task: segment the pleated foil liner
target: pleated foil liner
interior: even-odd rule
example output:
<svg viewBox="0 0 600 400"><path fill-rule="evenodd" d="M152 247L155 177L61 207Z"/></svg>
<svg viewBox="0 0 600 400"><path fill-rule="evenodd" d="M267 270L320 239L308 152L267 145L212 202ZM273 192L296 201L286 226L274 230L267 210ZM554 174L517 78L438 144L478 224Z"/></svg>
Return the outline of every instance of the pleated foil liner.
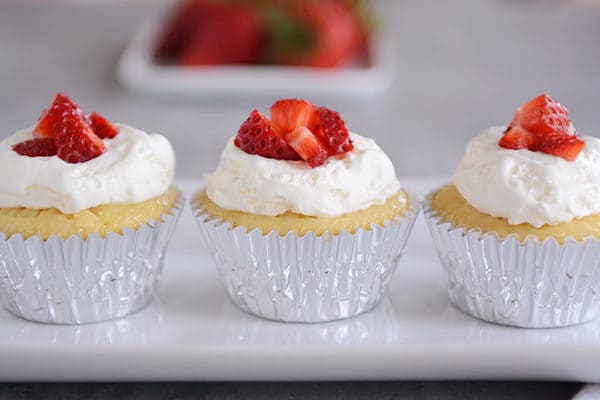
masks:
<svg viewBox="0 0 600 400"><path fill-rule="evenodd" d="M600 241L590 237L582 243L569 238L562 245L552 238L540 242L536 237L528 237L522 244L516 236L500 240L495 234L483 234L479 231L469 231L446 222L431 207L432 192L423 203L423 210L442 264L448 275L448 288L451 301L464 312L480 319L500 324L528 328L547 328L574 325L589 321L600 315Z"/></svg>
<svg viewBox="0 0 600 400"><path fill-rule="evenodd" d="M44 323L67 324L80 324L100 321L124 316L145 306L152 298L157 279L162 270L165 249L171 237L184 204L184 198L180 193L169 214L163 214L160 221L153 220L134 229L125 228L122 234L110 233L104 238L91 233L86 240L74 235L65 240L55 234L44 241L39 235L25 239L19 233L7 239L5 233L0 233L0 301L11 313L25 319Z"/></svg>
<svg viewBox="0 0 600 400"><path fill-rule="evenodd" d="M244 226L232 229L231 224L210 217L198 203L196 195L192 203L192 209L200 227L202 244L213 256L219 273L233 302L244 311L266 319L289 322L323 322L351 317L372 309L379 301L397 266L418 212L418 203L411 197L410 202L412 210L383 226L373 225L370 230L359 229L353 234L344 231L338 235L327 235L317 236L311 233L301 237L292 231L283 237L277 232L271 231L265 235L258 229L248 232Z"/></svg>

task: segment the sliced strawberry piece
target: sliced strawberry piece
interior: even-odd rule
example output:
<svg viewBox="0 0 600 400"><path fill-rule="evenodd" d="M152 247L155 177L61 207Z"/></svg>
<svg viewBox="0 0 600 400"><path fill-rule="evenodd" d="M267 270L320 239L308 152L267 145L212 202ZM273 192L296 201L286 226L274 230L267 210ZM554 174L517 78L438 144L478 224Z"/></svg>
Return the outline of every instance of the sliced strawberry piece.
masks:
<svg viewBox="0 0 600 400"><path fill-rule="evenodd" d="M350 151L354 148L344 121L338 112L329 109L324 107L317 108L318 122L313 131L314 133L326 147L330 155L342 154Z"/></svg>
<svg viewBox="0 0 600 400"><path fill-rule="evenodd" d="M315 125L317 121L317 112L316 108L311 102L300 99L283 99L275 102L270 108L271 120L286 133L290 132L302 126L312 129Z"/></svg>
<svg viewBox="0 0 600 400"><path fill-rule="evenodd" d="M313 133L307 128L307 127L301 126L291 132L287 133L285 139L288 144L313 168L324 164L328 156L328 152Z"/></svg>
<svg viewBox="0 0 600 400"><path fill-rule="evenodd" d="M53 156L57 154L56 142L55 142L54 138L34 138L14 145L12 149L17 153L24 156L35 157L42 157Z"/></svg>
<svg viewBox="0 0 600 400"><path fill-rule="evenodd" d="M574 161L582 150L585 144L581 139L573 135L560 135L562 136L555 137L550 140L542 140L537 151L552 155L561 157L569 161Z"/></svg>
<svg viewBox="0 0 600 400"><path fill-rule="evenodd" d="M53 132L54 121L56 120L55 112L52 108L52 106L48 107L50 108L45 109L33 131L34 137L39 138L53 138L54 135Z"/></svg>
<svg viewBox="0 0 600 400"><path fill-rule="evenodd" d="M96 112L92 112L89 118L92 129L97 136L101 138L113 138L119 133L117 129L105 118Z"/></svg>
<svg viewBox="0 0 600 400"><path fill-rule="evenodd" d="M234 140L234 144L243 151L247 153L259 155L267 158L289 160L296 160L300 159L299 155L294 151L278 133L279 129L275 126L257 110L253 110L248 118L241 126Z"/></svg>
<svg viewBox="0 0 600 400"><path fill-rule="evenodd" d="M527 149L531 151L540 152L560 157L573 162L584 147L584 142L578 137L575 129L569 119L567 109L547 95L543 94L520 106L516 111L512 121L499 142L500 147L511 149Z"/></svg>
<svg viewBox="0 0 600 400"><path fill-rule="evenodd" d="M533 134L519 126L509 126L500 140L499 145L504 148L516 150L519 149L529 149L529 148L537 145L538 141L537 136Z"/></svg>
<svg viewBox="0 0 600 400"><path fill-rule="evenodd" d="M570 121L568 117L568 110L549 96L545 94L543 94L524 104L518 108L513 119L512 124L519 125L525 129L539 134L550 133L563 133L568 134L571 127Z"/></svg>
<svg viewBox="0 0 600 400"><path fill-rule="evenodd" d="M54 98L50 106L44 110L38 121L38 122L33 131L33 135L37 138L54 137L54 131L53 131L55 124L63 118L65 114L76 114L80 116L85 116L85 113L70 99L62 93L57 93Z"/></svg>
<svg viewBox="0 0 600 400"><path fill-rule="evenodd" d="M81 163L95 158L105 152L106 148L102 140L93 131L85 119L76 114L66 113L61 120L55 124L54 130L58 157L68 163Z"/></svg>

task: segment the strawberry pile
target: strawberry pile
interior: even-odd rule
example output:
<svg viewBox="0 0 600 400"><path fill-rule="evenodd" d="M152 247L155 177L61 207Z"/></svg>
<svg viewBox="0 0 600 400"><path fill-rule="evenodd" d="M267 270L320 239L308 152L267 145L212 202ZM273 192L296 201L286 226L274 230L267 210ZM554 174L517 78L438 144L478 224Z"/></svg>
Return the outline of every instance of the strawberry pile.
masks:
<svg viewBox="0 0 600 400"><path fill-rule="evenodd" d="M172 63L184 66L228 64L277 64L322 67L336 67L366 52L369 30L368 17L360 0L279 0L241 1L209 0L187 0L177 6L158 39L155 50L155 58L162 63Z"/></svg>
<svg viewBox="0 0 600 400"><path fill-rule="evenodd" d="M568 161L574 161L583 148L585 143L579 138L568 116L568 110L545 93L520 106L516 111L512 121L499 141L501 147L509 149L527 149L531 151L544 153L560 157Z"/></svg>
<svg viewBox="0 0 600 400"><path fill-rule="evenodd" d="M281 99L272 105L270 111L270 121L257 110L253 110L248 118L241 126L233 143L244 152L268 158L286 160L303 160L313 168L324 164L328 157L347 153L354 148L344 121L337 112L324 107L317 106L308 101L300 99Z"/></svg>
<svg viewBox="0 0 600 400"><path fill-rule="evenodd" d="M102 138L113 138L118 134L118 130L107 120L99 114L94 112L88 117L74 102L62 93L57 93L49 107L44 110L33 131L34 138L14 145L13 150L21 155L31 157L41 157L56 156L68 163L82 163L97 157L107 150Z"/></svg>

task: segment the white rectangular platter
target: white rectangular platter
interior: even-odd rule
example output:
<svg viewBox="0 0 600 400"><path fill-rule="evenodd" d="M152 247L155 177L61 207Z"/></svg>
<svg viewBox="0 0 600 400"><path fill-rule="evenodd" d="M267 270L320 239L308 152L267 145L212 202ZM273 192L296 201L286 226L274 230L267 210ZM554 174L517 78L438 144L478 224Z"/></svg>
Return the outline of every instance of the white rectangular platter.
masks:
<svg viewBox="0 0 600 400"><path fill-rule="evenodd" d="M205 66L189 67L157 65L153 60L153 49L155 40L165 22L165 15L160 15L141 26L131 39L120 58L117 68L117 75L121 83L128 88L141 93L152 94L205 97L224 95L229 96L309 96L348 97L369 99L384 92L392 83L396 70L395 38L391 24L382 24L377 31L372 34L370 52L371 66L352 66L330 69L304 67L256 65L240 66Z"/></svg>
<svg viewBox="0 0 600 400"><path fill-rule="evenodd" d="M5 311L0 311L0 381L47 380L310 380L381 379L547 379L600 381L600 321L569 328L537 330L503 327L483 322L463 314L448 303L445 291L445 277L434 250L424 219L420 216L384 301L373 311L352 319L320 324L291 324L268 321L245 314L230 303L217 275L211 259L199 248L198 232L189 207L184 212L165 261L165 269L157 296L147 308L129 317L97 324L78 326L54 326L29 322L13 317ZM443 179L402 178L405 188L421 195L442 183ZM201 181L180 181L176 184L189 196Z"/></svg>

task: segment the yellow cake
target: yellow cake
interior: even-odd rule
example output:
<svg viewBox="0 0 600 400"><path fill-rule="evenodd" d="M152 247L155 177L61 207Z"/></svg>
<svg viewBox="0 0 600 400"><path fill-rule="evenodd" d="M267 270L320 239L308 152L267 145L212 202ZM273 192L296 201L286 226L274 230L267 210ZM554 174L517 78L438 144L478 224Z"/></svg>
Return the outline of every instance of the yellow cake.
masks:
<svg viewBox="0 0 600 400"><path fill-rule="evenodd" d="M600 239L600 214L593 214L580 219L575 219L569 222L552 225L544 225L538 228L526 223L511 226L505 218L494 217L476 210L463 198L454 185L449 184L432 195L431 207L437 212L444 222L448 222L455 226L460 226L468 230L480 230L483 234L490 233L495 233L501 240L511 235L516 235L522 243L529 236L533 236L542 241L550 237L554 238L557 242L562 243L569 237L581 242L588 237L594 237Z"/></svg>
<svg viewBox="0 0 600 400"><path fill-rule="evenodd" d="M86 209L74 214L65 214L55 208L43 209L15 208L0 208L0 231L4 232L7 237L19 233L28 238L35 235L39 235L45 240L50 236L55 234L65 239L73 235L80 235L85 239L88 234L95 233L103 237L110 232L122 233L123 228L127 227L135 229L141 224L147 223L151 220L159 220L162 215L169 212L173 206L178 196L177 190L171 187L165 194L139 203L119 205L108 204Z"/></svg>
<svg viewBox="0 0 600 400"><path fill-rule="evenodd" d="M212 217L232 224L233 228L242 226L251 231L258 228L265 234L275 230L282 236L293 230L300 238L310 232L320 237L327 232L336 235L345 230L353 234L358 227L369 231L372 224L383 226L386 221L393 221L404 213L410 206L406 193L402 191L392 196L382 205L374 205L366 209L330 218L307 216L289 212L276 216L268 216L256 214L251 214L234 210L228 210L220 207L210 200L204 190L198 196L197 203L206 213Z"/></svg>

